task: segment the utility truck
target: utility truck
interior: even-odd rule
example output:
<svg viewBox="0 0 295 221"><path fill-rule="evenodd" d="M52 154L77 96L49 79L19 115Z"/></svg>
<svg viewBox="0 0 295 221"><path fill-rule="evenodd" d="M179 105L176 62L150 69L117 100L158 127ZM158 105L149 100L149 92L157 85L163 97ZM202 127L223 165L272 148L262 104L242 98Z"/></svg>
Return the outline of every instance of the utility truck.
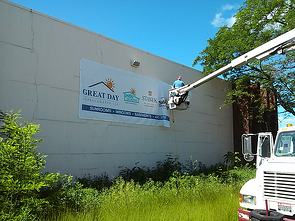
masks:
<svg viewBox="0 0 295 221"><path fill-rule="evenodd" d="M238 209L238 213L239 221L250 220L295 220L295 136L295 126L287 125L287 127L279 129L274 143L271 132L266 132L254 134L246 134L242 135L242 152L246 161L252 161L256 154L256 178L249 181L240 189L239 200L241 208ZM255 153L253 153L252 148L253 143L257 143Z"/></svg>
<svg viewBox="0 0 295 221"><path fill-rule="evenodd" d="M240 208L238 210L238 217L239 221L252 220L284 220L286 221L295 220L295 126L290 126L279 130L274 143L273 136L270 132L266 132L255 134L244 134L242 137L242 150L245 160L252 161L256 154L256 178L249 181L241 188L239 196ZM173 88L169 90L169 97L168 105L171 110L185 110L190 107L190 102L188 92L218 76L234 68L238 67L256 59L263 60L277 54L282 54L295 50L295 29L294 29L258 47L235 59L229 64L191 84L186 85L180 88ZM252 152L252 143L257 142L257 147L255 153Z"/></svg>

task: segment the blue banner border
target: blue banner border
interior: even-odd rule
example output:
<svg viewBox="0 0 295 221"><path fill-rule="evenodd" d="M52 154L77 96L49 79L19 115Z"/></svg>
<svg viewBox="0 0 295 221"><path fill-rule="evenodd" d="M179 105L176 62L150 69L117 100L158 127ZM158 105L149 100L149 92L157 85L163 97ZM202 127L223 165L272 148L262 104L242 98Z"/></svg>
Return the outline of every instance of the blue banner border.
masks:
<svg viewBox="0 0 295 221"><path fill-rule="evenodd" d="M95 112L111 114L120 115L131 117L136 117L148 119L157 120L164 120L169 122L170 120L169 116L165 115L160 115L152 114L137 112L122 110L104 107L100 107L91 105L82 104L82 110Z"/></svg>

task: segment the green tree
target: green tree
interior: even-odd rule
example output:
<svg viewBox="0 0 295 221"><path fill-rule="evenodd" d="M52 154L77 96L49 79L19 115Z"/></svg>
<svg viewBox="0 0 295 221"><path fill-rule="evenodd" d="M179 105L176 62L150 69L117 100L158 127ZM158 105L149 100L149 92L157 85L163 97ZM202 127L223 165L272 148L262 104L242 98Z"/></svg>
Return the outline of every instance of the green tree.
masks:
<svg viewBox="0 0 295 221"><path fill-rule="evenodd" d="M5 113L0 111L0 177L0 219L3 220L7 219L22 220L32 220L37 211L41 209L42 205L46 204L46 200L40 198L38 194L41 187L52 186L60 178L60 174L42 173L41 169L45 167L44 156L34 150L43 139L36 139L33 137L36 133L40 132L39 125L31 123L25 122L23 124L18 122L20 118L20 112L16 113L9 112Z"/></svg>
<svg viewBox="0 0 295 221"><path fill-rule="evenodd" d="M219 29L214 38L208 40L208 45L196 58L193 65L200 63L203 67L204 74L209 74L218 69L228 64L234 59L286 32L295 28L294 17L295 19L295 0L246 0L235 16L236 20L232 27L224 26ZM224 105L235 102L242 97L248 96L251 100L253 95L245 90L245 82L257 83L264 88L273 92L277 99L277 104L282 106L287 112L295 116L295 75L294 71L295 63L295 53L287 53L284 55L277 55L263 61L256 60L247 64L231 70L223 74L223 77L235 85L232 91L228 93L228 98ZM259 106L261 116L267 110Z"/></svg>

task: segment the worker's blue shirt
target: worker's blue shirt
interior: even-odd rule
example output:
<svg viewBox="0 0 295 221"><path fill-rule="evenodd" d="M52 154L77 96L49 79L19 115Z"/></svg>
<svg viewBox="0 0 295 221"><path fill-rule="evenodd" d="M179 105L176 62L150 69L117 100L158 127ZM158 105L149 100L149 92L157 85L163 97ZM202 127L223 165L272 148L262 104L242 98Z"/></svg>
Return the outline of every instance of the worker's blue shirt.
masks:
<svg viewBox="0 0 295 221"><path fill-rule="evenodd" d="M177 80L173 83L173 87L178 88L179 88L185 85L183 81L179 80Z"/></svg>

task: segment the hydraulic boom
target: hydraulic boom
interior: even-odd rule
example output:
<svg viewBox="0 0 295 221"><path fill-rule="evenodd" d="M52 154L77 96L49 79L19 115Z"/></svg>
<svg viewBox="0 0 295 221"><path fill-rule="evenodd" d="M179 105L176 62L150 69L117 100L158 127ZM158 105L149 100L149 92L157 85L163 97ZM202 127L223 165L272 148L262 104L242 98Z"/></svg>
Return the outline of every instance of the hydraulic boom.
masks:
<svg viewBox="0 0 295 221"><path fill-rule="evenodd" d="M173 88L169 90L169 94L170 98L168 102L170 109L175 109L184 110L188 108L190 103L187 98L188 92L201 85L226 72L232 69L243 65L256 59L263 60L267 58L276 54L283 54L287 52L295 50L295 29L292 30L260 46L237 58L231 61L231 63L202 78L194 83L186 85L180 88Z"/></svg>

